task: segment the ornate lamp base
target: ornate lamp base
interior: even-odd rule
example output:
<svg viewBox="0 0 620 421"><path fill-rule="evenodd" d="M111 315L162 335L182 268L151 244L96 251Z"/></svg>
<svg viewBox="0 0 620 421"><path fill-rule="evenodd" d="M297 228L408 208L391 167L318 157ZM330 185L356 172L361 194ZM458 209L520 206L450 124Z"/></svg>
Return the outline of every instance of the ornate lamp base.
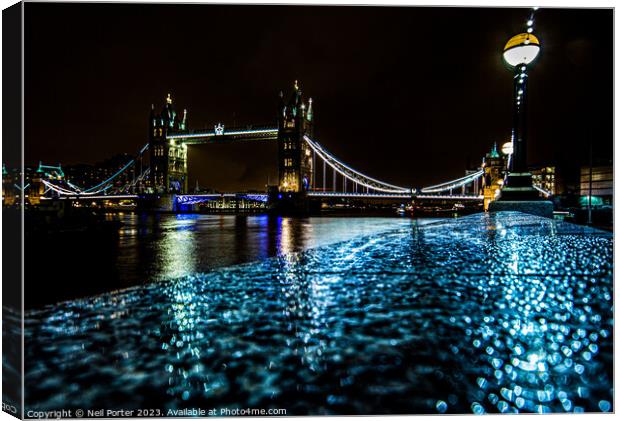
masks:
<svg viewBox="0 0 620 421"><path fill-rule="evenodd" d="M532 175L528 171L523 173L510 173L507 178L505 186L502 188L500 196L497 200L500 201L542 201L540 194L533 186L532 181Z"/></svg>
<svg viewBox="0 0 620 421"><path fill-rule="evenodd" d="M517 211L530 214L551 218L553 217L553 203L542 198L539 192L532 186L532 176L530 172L524 173L510 173L507 178L505 187L501 191L500 197L489 205L489 212L506 211Z"/></svg>

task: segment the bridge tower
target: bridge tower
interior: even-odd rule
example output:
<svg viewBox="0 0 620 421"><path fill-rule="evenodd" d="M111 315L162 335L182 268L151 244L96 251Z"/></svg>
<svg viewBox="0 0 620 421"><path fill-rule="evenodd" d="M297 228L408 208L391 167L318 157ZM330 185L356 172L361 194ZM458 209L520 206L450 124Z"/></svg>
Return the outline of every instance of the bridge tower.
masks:
<svg viewBox="0 0 620 421"><path fill-rule="evenodd" d="M279 178L278 190L280 193L305 194L311 187L313 166L311 149L303 139L304 135L312 137L313 133L313 111L311 98L305 103L297 81L295 80L292 93L287 102L284 98L284 94L280 91L280 103L278 113L278 156Z"/></svg>
<svg viewBox="0 0 620 421"><path fill-rule="evenodd" d="M183 116L179 116L173 106L171 95L168 94L165 105L160 113L156 114L154 105L152 105L149 120L149 132L150 168L149 187L157 193L186 193L188 179L187 174L187 145L167 138L168 133L177 133L187 131L187 110L183 111Z"/></svg>
<svg viewBox="0 0 620 421"><path fill-rule="evenodd" d="M484 203L483 201L484 210L487 211L491 202L495 201L499 195L503 184L506 170L506 162L504 156L497 151L497 144L493 144L493 149L485 155L483 167L484 171L483 182Z"/></svg>

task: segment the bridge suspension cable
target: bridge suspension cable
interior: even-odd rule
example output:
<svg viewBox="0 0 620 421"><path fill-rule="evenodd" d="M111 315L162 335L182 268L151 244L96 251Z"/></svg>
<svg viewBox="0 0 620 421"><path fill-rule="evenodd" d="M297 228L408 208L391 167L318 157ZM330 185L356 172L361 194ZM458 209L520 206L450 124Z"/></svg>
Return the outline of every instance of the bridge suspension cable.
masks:
<svg viewBox="0 0 620 421"><path fill-rule="evenodd" d="M132 158L128 163L107 179L96 185L83 191L87 193L107 184L135 163L136 158ZM146 149L143 148L142 151ZM142 152L139 154L140 156Z"/></svg>
<svg viewBox="0 0 620 421"><path fill-rule="evenodd" d="M50 190L51 190L61 195L83 195L88 196L97 194L96 192L86 193L78 191L72 190L70 190L50 182L46 180L42 180L42 182L47 188L46 192Z"/></svg>
<svg viewBox="0 0 620 421"><path fill-rule="evenodd" d="M305 135L303 138L313 151L317 155L328 165L334 170L334 188L335 186L335 176L336 172L345 178L356 184L363 186L369 189L387 193L404 194L412 194L413 190L409 188L400 187L374 179L360 172L353 169L337 159L316 142ZM325 183L325 169L323 169L324 178Z"/></svg>
<svg viewBox="0 0 620 421"><path fill-rule="evenodd" d="M149 148L148 142L141 148L136 157L133 158L112 175L103 181L89 188L84 188L76 185L67 180L65 182L68 188L52 183L46 180L42 180L45 185L50 189L61 195L69 195L90 196L102 193L112 188L112 181L129 169L131 166L136 164L137 159L142 157L143 153ZM119 189L119 191L123 191L129 187L133 187L149 173L149 167L133 181L126 184Z"/></svg>
<svg viewBox="0 0 620 421"><path fill-rule="evenodd" d="M475 172L464 177L446 182L439 184L427 187L421 189L421 193L439 193L444 192L461 187L473 182L477 179L483 176L484 170L481 169Z"/></svg>

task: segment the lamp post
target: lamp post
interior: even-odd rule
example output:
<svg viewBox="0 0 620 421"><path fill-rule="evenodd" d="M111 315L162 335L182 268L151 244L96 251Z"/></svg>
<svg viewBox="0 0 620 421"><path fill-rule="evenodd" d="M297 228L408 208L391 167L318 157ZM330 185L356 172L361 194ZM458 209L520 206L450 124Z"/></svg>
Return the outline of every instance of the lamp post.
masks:
<svg viewBox="0 0 620 421"><path fill-rule="evenodd" d="M489 212L506 211L518 211L551 218L553 214L553 203L542 199L532 183L532 176L527 167L526 112L527 95L528 67L540 53L540 43L537 37L533 34L534 12L532 12L527 22L527 32L518 34L509 39L503 50L503 59L514 69L513 88L514 97L512 141L505 145L505 153L509 156L508 173L498 198L490 203L488 208Z"/></svg>
<svg viewBox="0 0 620 421"><path fill-rule="evenodd" d="M528 66L536 57L540 50L540 44L538 39L532 32L514 35L505 45L503 55L504 59L514 70L513 87L514 91L513 116L512 154L506 186L502 194L505 200L531 200L536 198L537 194L532 185L531 175L528 171L527 162L526 121L527 87L528 76L527 72Z"/></svg>

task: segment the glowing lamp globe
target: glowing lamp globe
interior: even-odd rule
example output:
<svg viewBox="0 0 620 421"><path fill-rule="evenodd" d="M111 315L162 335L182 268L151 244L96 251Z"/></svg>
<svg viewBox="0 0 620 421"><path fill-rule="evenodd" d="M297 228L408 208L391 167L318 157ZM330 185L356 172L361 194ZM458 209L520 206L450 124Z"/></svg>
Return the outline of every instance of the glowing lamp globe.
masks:
<svg viewBox="0 0 620 421"><path fill-rule="evenodd" d="M537 37L530 33L522 33L512 37L507 43L504 48L503 57L506 62L513 67L524 64L527 65L531 63L536 57L540 50L540 43Z"/></svg>
<svg viewBox="0 0 620 421"><path fill-rule="evenodd" d="M502 145L502 153L506 155L512 155L513 151L513 145L511 141L507 142Z"/></svg>

